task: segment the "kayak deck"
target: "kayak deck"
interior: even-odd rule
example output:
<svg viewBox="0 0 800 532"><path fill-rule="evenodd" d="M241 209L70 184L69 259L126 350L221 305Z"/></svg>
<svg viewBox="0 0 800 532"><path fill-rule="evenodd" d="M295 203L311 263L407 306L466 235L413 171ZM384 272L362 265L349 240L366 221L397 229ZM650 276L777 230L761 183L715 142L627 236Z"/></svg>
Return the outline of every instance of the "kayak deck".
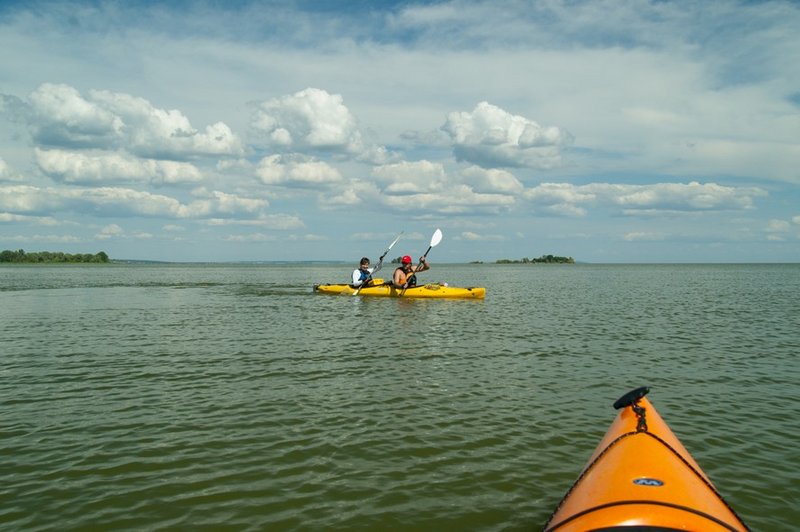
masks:
<svg viewBox="0 0 800 532"><path fill-rule="evenodd" d="M404 289L396 287L377 278L375 284L359 289L347 284L315 284L313 288L315 292L323 294L342 295L353 295L357 291L360 296L395 297L418 298L446 298L479 299L485 298L485 287L470 287L466 288L449 286L445 284L432 283Z"/></svg>
<svg viewBox="0 0 800 532"><path fill-rule="evenodd" d="M666 424L652 405L644 396L650 390L640 387L624 396L613 405L622 409L573 485L569 490L545 526L545 531L623 530L627 527L649 527L658 530L746 531L747 527L720 495L710 480Z"/></svg>

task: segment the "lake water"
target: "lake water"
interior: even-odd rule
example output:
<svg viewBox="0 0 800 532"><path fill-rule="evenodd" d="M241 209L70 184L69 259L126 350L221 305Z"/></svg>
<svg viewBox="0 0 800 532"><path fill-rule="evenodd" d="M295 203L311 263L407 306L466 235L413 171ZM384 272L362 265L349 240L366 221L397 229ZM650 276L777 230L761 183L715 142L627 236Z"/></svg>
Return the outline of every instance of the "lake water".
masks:
<svg viewBox="0 0 800 532"><path fill-rule="evenodd" d="M611 403L632 388L649 384L651 401L726 498L753 530L793 529L800 521L798 421L800 417L800 265L435 265L419 278L462 286L487 286L484 301L384 299L313 294L314 282L344 282L352 264L0 266L0 527L7 530L212 528L269 530L523 530L540 529L616 415Z"/></svg>

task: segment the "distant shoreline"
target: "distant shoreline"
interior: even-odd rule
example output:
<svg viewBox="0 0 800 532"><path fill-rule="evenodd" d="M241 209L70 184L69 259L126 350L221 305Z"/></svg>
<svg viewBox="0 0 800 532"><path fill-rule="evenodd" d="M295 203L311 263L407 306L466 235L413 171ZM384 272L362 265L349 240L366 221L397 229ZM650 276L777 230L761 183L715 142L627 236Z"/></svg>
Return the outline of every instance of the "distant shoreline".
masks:
<svg viewBox="0 0 800 532"><path fill-rule="evenodd" d="M102 263L105 264L112 261L103 250L94 254L72 254L60 252L55 252L45 251L28 253L21 249L15 251L9 250L3 250L0 254L0 263L29 264L98 264Z"/></svg>
<svg viewBox="0 0 800 532"><path fill-rule="evenodd" d="M229 261L181 261L138 259L110 259L103 251L96 254L69 254L58 252L39 252L25 253L25 260L9 260L11 254L17 254L21 251L6 251L0 252L0 266L5 264L30 265L88 264L103 265L231 265L305 265L336 266L349 265L353 261L343 260L251 260ZM442 265L511 266L516 265L558 265L562 264L592 266L629 266L644 265L651 266L660 265L664 266L697 265L796 265L800 262L773 262L769 261L757 262L598 262L576 261L569 257L554 257L554 259L569 259L573 262L554 260L550 261L538 259L502 259L491 261L475 260L459 262L443 262L437 264ZM104 254L107 260L103 260Z"/></svg>

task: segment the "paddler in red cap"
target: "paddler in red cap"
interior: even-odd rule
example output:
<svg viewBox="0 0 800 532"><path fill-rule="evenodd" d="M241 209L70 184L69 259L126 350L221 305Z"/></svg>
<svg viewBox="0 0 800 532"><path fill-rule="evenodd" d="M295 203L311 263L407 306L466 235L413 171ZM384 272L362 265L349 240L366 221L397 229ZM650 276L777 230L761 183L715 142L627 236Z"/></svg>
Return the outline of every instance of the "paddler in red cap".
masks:
<svg viewBox="0 0 800 532"><path fill-rule="evenodd" d="M420 263L416 267L412 263L412 258L408 255L402 256L401 267L396 268L393 275L393 285L397 288L407 288L416 286L416 277L415 273L430 269L430 265L426 260L424 256L420 258Z"/></svg>

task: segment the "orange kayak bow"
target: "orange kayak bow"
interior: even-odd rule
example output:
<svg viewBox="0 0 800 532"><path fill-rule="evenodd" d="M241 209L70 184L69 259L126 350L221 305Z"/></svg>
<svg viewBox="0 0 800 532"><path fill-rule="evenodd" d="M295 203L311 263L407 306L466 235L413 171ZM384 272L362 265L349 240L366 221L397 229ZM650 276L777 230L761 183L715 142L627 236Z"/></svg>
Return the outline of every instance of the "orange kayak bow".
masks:
<svg viewBox="0 0 800 532"><path fill-rule="evenodd" d="M747 527L724 500L707 476L672 432L645 396L650 389L643 387L630 392L615 402L614 407L621 410L578 478L562 500L545 526L545 530L559 532L597 530L609 531L646 530L747 531Z"/></svg>

